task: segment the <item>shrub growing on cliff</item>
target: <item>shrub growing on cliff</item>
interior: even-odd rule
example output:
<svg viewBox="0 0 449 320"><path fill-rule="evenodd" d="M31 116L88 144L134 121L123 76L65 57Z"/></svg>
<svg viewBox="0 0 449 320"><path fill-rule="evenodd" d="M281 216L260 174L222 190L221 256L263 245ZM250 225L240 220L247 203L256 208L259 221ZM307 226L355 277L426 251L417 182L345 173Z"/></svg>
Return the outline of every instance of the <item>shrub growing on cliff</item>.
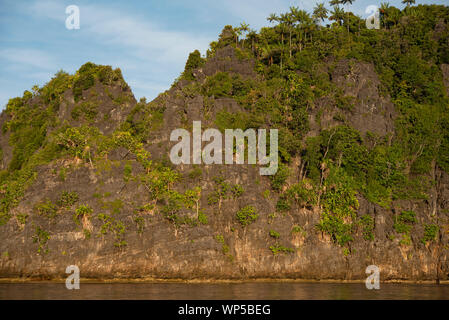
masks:
<svg viewBox="0 0 449 320"><path fill-rule="evenodd" d="M39 226L35 228L35 233L32 238L34 243L38 243L38 248L37 252L39 253L43 253L45 254L49 252L48 248L46 248L48 240L50 239L50 235L48 231L46 231Z"/></svg>
<svg viewBox="0 0 449 320"><path fill-rule="evenodd" d="M272 188L277 191L281 191L286 181L290 174L290 170L289 170L288 166L284 165L285 164L280 164L278 170L275 175L271 176L270 176Z"/></svg>
<svg viewBox="0 0 449 320"><path fill-rule="evenodd" d="M374 236L373 232L375 225L374 219L369 215L363 215L360 219L360 223L362 227L362 231L364 239L369 241L373 241L374 240Z"/></svg>
<svg viewBox="0 0 449 320"><path fill-rule="evenodd" d="M244 190L242 186L238 184L234 184L229 183L222 177L218 177L212 178L215 184L214 189L212 193L208 195L208 204L213 205L218 204L219 213L221 212L221 208L223 201L230 198L231 196L235 198L239 198L243 194Z"/></svg>
<svg viewBox="0 0 449 320"><path fill-rule="evenodd" d="M95 145L95 139L99 136L99 132L96 127L82 126L80 127L69 127L64 130L56 135L55 140L56 144L58 145L71 156L86 160L92 161L93 155L92 150Z"/></svg>
<svg viewBox="0 0 449 320"><path fill-rule="evenodd" d="M193 75L193 71L203 65L205 61L201 56L201 53L197 50L196 50L191 53L190 53L186 63L184 71L181 76L181 79L190 80L195 80L195 79Z"/></svg>
<svg viewBox="0 0 449 320"><path fill-rule="evenodd" d="M258 216L254 207L250 205L248 205L239 210L236 215L237 220L239 221L242 226L246 226L252 223L257 220Z"/></svg>
<svg viewBox="0 0 449 320"><path fill-rule="evenodd" d="M59 206L65 208L69 208L76 203L79 199L79 195L75 192L73 192L63 191L57 203L58 205Z"/></svg>
<svg viewBox="0 0 449 320"><path fill-rule="evenodd" d="M114 217L110 215L101 213L97 218L103 223L100 229L101 235L105 235L111 232L114 234L115 239L114 246L119 248L123 247L127 245L127 243L124 239L126 229L125 225Z"/></svg>
<svg viewBox="0 0 449 320"><path fill-rule="evenodd" d="M273 238L278 239L280 237L280 233L274 230L270 230L269 233L269 235Z"/></svg>
<svg viewBox="0 0 449 320"><path fill-rule="evenodd" d="M304 180L300 182L289 187L281 196L276 206L277 210L282 211L289 211L294 203L302 207L315 205L317 201L317 194L312 185L308 180Z"/></svg>
<svg viewBox="0 0 449 320"><path fill-rule="evenodd" d="M425 244L428 242L436 241L439 229L439 226L435 224L427 224L425 225L424 226L424 235L422 239L421 240L422 243Z"/></svg>
<svg viewBox="0 0 449 320"><path fill-rule="evenodd" d="M98 104L95 102L89 101L91 102L83 102L77 105L72 109L71 114L72 118L76 120L77 120L82 116L85 120L89 121L93 121L98 113Z"/></svg>
<svg viewBox="0 0 449 320"><path fill-rule="evenodd" d="M73 214L73 219L77 225L79 225L83 219L89 219L92 213L93 213L93 209L91 208L87 205L80 205L75 211L74 216Z"/></svg>
<svg viewBox="0 0 449 320"><path fill-rule="evenodd" d="M72 88L75 102L79 101L82 96L83 90L86 90L94 86L96 78L102 83L108 85L112 84L115 81L120 81L122 88L126 89L127 87L122 75L120 69L111 70L113 69L109 66L105 66L97 65L91 62L87 62L79 69L74 77L73 84Z"/></svg>
<svg viewBox="0 0 449 320"><path fill-rule="evenodd" d="M39 215L44 216L51 219L56 217L58 213L58 207L49 200L48 199L39 203L35 206L35 209Z"/></svg>
<svg viewBox="0 0 449 320"><path fill-rule="evenodd" d="M279 244L276 244L269 247L269 248L275 256L279 254L286 254L293 253L295 249L289 248Z"/></svg>
<svg viewBox="0 0 449 320"><path fill-rule="evenodd" d="M318 225L318 229L329 234L334 242L342 246L353 240L353 235L354 220L356 216L356 211L359 205L354 188L354 181L342 169L331 166L329 176L325 181L326 190L322 197L323 210L320 221Z"/></svg>
<svg viewBox="0 0 449 320"><path fill-rule="evenodd" d="M403 210L399 215L395 216L394 220L394 224L393 226L395 231L400 234L402 235L402 240L400 242L401 244L410 245L411 243L410 232L413 226L413 224L417 221L416 218L416 214L414 211L410 210Z"/></svg>

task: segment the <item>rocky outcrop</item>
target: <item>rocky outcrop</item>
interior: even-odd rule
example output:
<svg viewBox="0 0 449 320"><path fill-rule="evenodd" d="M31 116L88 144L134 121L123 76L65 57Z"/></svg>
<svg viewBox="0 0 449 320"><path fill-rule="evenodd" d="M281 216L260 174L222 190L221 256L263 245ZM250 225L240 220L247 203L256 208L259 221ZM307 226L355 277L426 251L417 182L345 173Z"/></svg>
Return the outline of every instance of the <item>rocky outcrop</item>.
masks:
<svg viewBox="0 0 449 320"><path fill-rule="evenodd" d="M197 70L198 71L194 74L200 77L201 80L201 75L205 76L209 76L213 75L217 72L222 72L235 73L240 75L245 78L257 76L254 70L254 61L243 58L238 58L234 48L230 46L225 47L225 48L218 50L214 56L207 60L204 66Z"/></svg>
<svg viewBox="0 0 449 320"><path fill-rule="evenodd" d="M92 167L89 163L81 164L68 160L61 160L39 167L37 178L28 189L6 225L0 227L0 277L32 277L45 278L64 277L67 265L78 265L82 277L97 278L149 278L222 279L285 278L318 279L366 279L365 268L373 264L380 267L382 280L432 280L449 278L448 233L443 231L438 242L425 244L420 243L423 224L438 219L442 225L449 226L449 175L436 168L433 173L437 183L432 187L431 199L416 201L397 201L387 210L360 197L358 215L367 214L375 218L374 241L366 241L358 228L349 255L315 227L320 218L320 209L316 207L293 207L289 213L276 213L277 193L266 193L270 188L270 179L260 176L258 168L251 165L183 165L177 167L183 178L176 189L181 191L197 186L202 186L200 207L207 217L207 224L175 226L153 209L140 209L151 201L148 190L139 181L124 179L125 165L131 165L133 174L141 173L145 170L132 161L134 156L119 148L107 157L110 162ZM393 131L394 110L389 98L381 95L379 91L380 82L371 64L345 61L337 64L331 75L333 81L344 90L345 95L354 97L354 108L347 112L347 118L354 127L364 133L369 131L384 135ZM162 127L153 133L145 146L156 159L167 159L172 142L168 141L171 130L199 119L209 124L210 114L205 115L205 98L200 95L189 97L182 92L183 84L179 83L154 102L164 108ZM120 107L113 103L122 89L98 87L82 96L85 101L98 101L100 107L93 124L107 134L123 122L135 100L130 91L125 91L126 103ZM63 209L51 219L37 214L35 206L45 198L56 204L62 191L75 192L79 195L79 204L88 204L93 210L93 216L80 224L73 220L73 208ZM197 79L220 71L232 71L249 77L254 75L247 61L240 61L229 48L221 51L196 72ZM418 223L412 228L410 244L400 244L400 239L393 237L393 220L400 210L412 209L417 212ZM208 195L216 188L215 177L222 177L231 185L239 184L245 190L239 198L227 197L219 206L209 203ZM243 229L235 219L236 211L249 204L254 206L259 216L255 222ZM244 111L233 98L221 98L208 102L212 116L222 109L232 112ZM59 118L69 121L74 105L72 94L69 89L59 112ZM102 212L114 218L109 226L121 223L126 230L118 236L116 229L105 229L105 222L97 218ZM293 249L292 253L274 255L270 247L275 245ZM40 241L36 231L37 225L50 232L47 241ZM8 135L2 135L0 139L6 162L10 152L7 148ZM24 225L19 218L22 213L28 214L28 220ZM275 229L280 235L276 240L268 233ZM117 245L118 240L126 240L126 245ZM330 117L324 127L333 125ZM292 232L294 226L301 227Z"/></svg>

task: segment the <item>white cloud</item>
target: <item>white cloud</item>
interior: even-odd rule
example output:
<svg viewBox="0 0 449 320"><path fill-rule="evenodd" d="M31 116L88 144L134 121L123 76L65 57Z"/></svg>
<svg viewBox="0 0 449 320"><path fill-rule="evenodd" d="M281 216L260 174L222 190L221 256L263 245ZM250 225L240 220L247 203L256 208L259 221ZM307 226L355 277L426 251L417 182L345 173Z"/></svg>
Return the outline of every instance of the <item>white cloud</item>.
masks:
<svg viewBox="0 0 449 320"><path fill-rule="evenodd" d="M61 42L59 50L54 52L47 50L49 55L42 51L30 50L16 53L11 49L2 50L3 55L11 61L11 65L8 69L25 70L23 66L28 66L28 74L39 74L39 80L48 69L55 73L57 64L66 70L70 69L67 65L73 66L73 53L68 56L63 56L69 50L77 50L79 60L91 61L95 63L106 64L121 68L126 79L135 93L140 96L145 95L150 98L169 88L171 83L183 69L189 53L196 49L205 53L210 42L215 40L215 35L210 37L182 30L182 25L177 24L175 29L169 29L149 20L145 13L129 12L124 5L91 4L80 4L80 29L65 32L65 2L48 1L35 1L30 4L19 4L19 10L29 16L45 25L49 21L53 21L60 25L61 30L56 30L52 39L52 43ZM52 54L59 58L60 64L53 63ZM69 40L69 47L64 47L65 42ZM32 67L34 72L29 72Z"/></svg>
<svg viewBox="0 0 449 320"><path fill-rule="evenodd" d="M80 30L86 37L90 37L98 43L109 45L119 45L118 49L127 50L128 54L137 56L141 59L153 61L171 62L175 62L183 61L188 53L196 49L205 51L212 39L199 35L192 34L177 30L175 31L165 30L141 17L125 12L119 9L106 6L95 5L80 6ZM65 21L65 8L59 3L51 1L37 1L30 8L33 15L61 21Z"/></svg>

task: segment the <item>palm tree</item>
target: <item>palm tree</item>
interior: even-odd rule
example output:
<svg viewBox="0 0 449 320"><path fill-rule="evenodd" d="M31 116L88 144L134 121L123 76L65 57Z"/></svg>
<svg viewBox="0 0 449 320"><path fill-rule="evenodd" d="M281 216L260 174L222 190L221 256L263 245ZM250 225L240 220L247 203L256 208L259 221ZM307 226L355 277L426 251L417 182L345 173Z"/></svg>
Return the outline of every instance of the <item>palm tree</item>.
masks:
<svg viewBox="0 0 449 320"><path fill-rule="evenodd" d="M279 17L274 13L271 13L269 17L266 19L271 23L272 23L276 21L277 22L279 21Z"/></svg>
<svg viewBox="0 0 449 320"><path fill-rule="evenodd" d="M383 24L386 29L387 27L388 14L390 7L390 6L388 2L382 2L381 5L379 12L380 12L380 17Z"/></svg>
<svg viewBox="0 0 449 320"><path fill-rule="evenodd" d="M304 10L298 10L300 9L296 7L292 7L294 8L291 8L291 14L294 22L297 22L296 28L298 33L298 36L299 50L302 51L302 47L301 43L302 39L301 34L303 29L304 31L304 38L306 38L307 34L308 24L311 20L311 18L309 14Z"/></svg>
<svg viewBox="0 0 449 320"><path fill-rule="evenodd" d="M297 32L296 33L296 37L299 44L300 39L300 35L299 26L300 21L299 14L300 16L300 11L299 7L290 7L290 14L293 21L293 25ZM300 47L299 49L301 52L301 47L299 46Z"/></svg>
<svg viewBox="0 0 449 320"><path fill-rule="evenodd" d="M238 27L234 29L235 34L236 48L238 48L238 42L239 38L242 34L242 33L239 27Z"/></svg>
<svg viewBox="0 0 449 320"><path fill-rule="evenodd" d="M342 24L342 20L343 22L345 13L343 9L338 6L335 6L333 11L330 12L331 16L328 18L331 20L333 20L339 23L340 27Z"/></svg>
<svg viewBox="0 0 449 320"><path fill-rule="evenodd" d="M288 31L288 19L287 14L281 14L281 16L279 18L279 22L280 22L277 27L278 27L278 29L281 34L281 43L277 45L281 52L281 71L282 69L282 58L284 51L285 44L284 43L284 33L285 35Z"/></svg>
<svg viewBox="0 0 449 320"><path fill-rule="evenodd" d="M407 7L410 7L411 4L415 4L416 1L414 0L403 0L402 2L403 4L407 4Z"/></svg>
<svg viewBox="0 0 449 320"><path fill-rule="evenodd" d="M249 24L246 24L244 21L242 24L241 22L239 29L241 33L242 34L246 33L250 30L249 28ZM245 39L244 37L242 47L244 50Z"/></svg>
<svg viewBox="0 0 449 320"><path fill-rule="evenodd" d="M317 19L319 19L322 23L328 16L328 10L324 5L324 3L318 3L314 8L313 14L316 20Z"/></svg>
<svg viewBox="0 0 449 320"><path fill-rule="evenodd" d="M331 0L329 4L334 7L339 5L340 3L341 5L341 0Z"/></svg>
<svg viewBox="0 0 449 320"><path fill-rule="evenodd" d="M340 3L344 5L352 5L355 0L341 0ZM350 25L349 18L349 11L348 9L350 8L347 8L347 23L348 33L349 31L349 23Z"/></svg>
<svg viewBox="0 0 449 320"><path fill-rule="evenodd" d="M269 43L268 39L264 38L261 40L263 40L260 48L260 55L262 59L266 59L268 60L268 64L270 67L273 63L273 48L271 44Z"/></svg>
<svg viewBox="0 0 449 320"><path fill-rule="evenodd" d="M294 7L290 7L290 12L286 14L281 15L281 21L287 26L289 33L289 56L291 59L292 55L292 35L295 19L295 18L292 12L295 12L295 8Z"/></svg>
<svg viewBox="0 0 449 320"><path fill-rule="evenodd" d="M381 3L381 7L380 9L384 11L388 11L389 7L390 9L390 4L387 2L383 2Z"/></svg>
<svg viewBox="0 0 449 320"><path fill-rule="evenodd" d="M254 54L255 48L255 42L256 42L258 38L258 34L257 34L256 30L250 29L247 36L248 40L251 41L251 49Z"/></svg>
<svg viewBox="0 0 449 320"><path fill-rule="evenodd" d="M280 60L280 68L281 72L283 70L284 60L285 47L283 43L279 43L279 41L277 44L273 44L271 47L272 52L271 53L272 57L270 58L273 58L273 56L279 54Z"/></svg>
<svg viewBox="0 0 449 320"><path fill-rule="evenodd" d="M312 38L313 36L313 32L317 25L316 26L315 20L308 16L308 19L305 20L303 24L303 26L305 30L305 35L309 34L310 40L312 42L313 42Z"/></svg>

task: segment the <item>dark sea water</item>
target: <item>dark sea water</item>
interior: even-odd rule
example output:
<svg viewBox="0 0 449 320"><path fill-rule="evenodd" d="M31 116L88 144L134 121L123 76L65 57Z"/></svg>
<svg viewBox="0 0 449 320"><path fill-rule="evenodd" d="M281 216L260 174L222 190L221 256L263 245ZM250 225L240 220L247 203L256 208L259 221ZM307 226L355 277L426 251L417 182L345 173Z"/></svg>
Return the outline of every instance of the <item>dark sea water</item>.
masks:
<svg viewBox="0 0 449 320"><path fill-rule="evenodd" d="M197 283L111 283L106 284L80 283L80 290L67 290L64 283L0 283L0 299L28 299L43 299L47 300L60 299L83 299L91 300L100 299L171 300L198 300L203 299L216 300L220 299L227 300L237 299L266 300L315 300L330 299L334 300L383 299L398 299L402 300L417 299L426 299L449 300L449 285L415 284L381 284L380 290L368 290L363 283L359 284L350 283L309 283L287 282L249 282L247 283L218 283L213 284Z"/></svg>

